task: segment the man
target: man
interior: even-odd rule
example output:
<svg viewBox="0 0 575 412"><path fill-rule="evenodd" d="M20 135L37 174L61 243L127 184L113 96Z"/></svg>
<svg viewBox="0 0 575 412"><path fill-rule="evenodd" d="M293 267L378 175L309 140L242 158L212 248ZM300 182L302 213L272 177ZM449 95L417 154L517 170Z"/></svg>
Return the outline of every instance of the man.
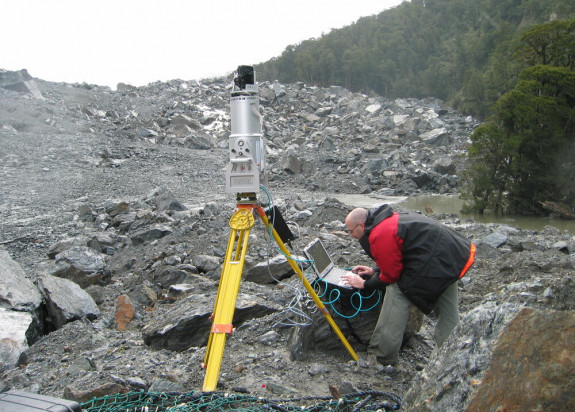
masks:
<svg viewBox="0 0 575 412"><path fill-rule="evenodd" d="M462 277L473 263L476 249L474 245L462 235L435 220L416 213L395 213L388 204L369 210L357 207L346 216L345 223L350 235L357 239L367 254L378 265L375 269L365 266L358 266L353 269L354 274L342 277L344 281L358 289L386 289L382 308L368 347L368 361L373 364L377 361L387 364L397 363L411 304L413 304L426 314L435 313L437 321L434 333L434 340L438 346L442 345L459 321L457 280Z"/></svg>

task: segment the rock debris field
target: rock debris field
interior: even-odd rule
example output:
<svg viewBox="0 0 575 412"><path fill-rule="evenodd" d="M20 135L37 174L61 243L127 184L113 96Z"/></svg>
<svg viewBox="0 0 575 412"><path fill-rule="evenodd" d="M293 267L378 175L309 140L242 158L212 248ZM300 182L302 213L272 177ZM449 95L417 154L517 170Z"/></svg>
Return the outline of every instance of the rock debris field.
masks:
<svg viewBox="0 0 575 412"><path fill-rule="evenodd" d="M33 78L25 71L0 71L0 333L0 392L17 389L86 402L93 397L133 391L201 391L205 372L202 365L236 199L225 191L224 171L228 161L230 79L158 82L141 87L119 84L116 91L96 85L55 83ZM506 225L480 223L454 215L434 214L435 218L465 234L479 247L475 265L459 283L461 323L441 350L433 347L434 316L410 321L398 364L371 366L364 361L365 349L378 314L381 296L339 295L317 284L316 290L360 360L354 361L318 310L259 219L252 230L234 317L234 332L227 337L217 390L273 397L327 396L371 390L391 392L402 398L404 410L487 410L492 407L568 410L575 408L572 390L575 353L575 288L574 273L575 238L551 225L537 232ZM342 224L347 212L357 205L372 206L394 196L457 194L471 132L479 123L433 99L391 99L351 92L343 88L262 82L259 86L269 180L257 199L266 209L276 205L296 238L287 245L312 283L314 279L301 251L313 238L320 237L339 265L371 264ZM518 390L527 378L533 390L526 394Z"/></svg>

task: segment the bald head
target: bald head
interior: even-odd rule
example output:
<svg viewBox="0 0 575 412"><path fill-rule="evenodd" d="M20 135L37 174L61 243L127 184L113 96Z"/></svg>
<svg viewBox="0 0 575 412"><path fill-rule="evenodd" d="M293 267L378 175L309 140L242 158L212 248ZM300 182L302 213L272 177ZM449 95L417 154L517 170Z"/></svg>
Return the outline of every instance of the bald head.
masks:
<svg viewBox="0 0 575 412"><path fill-rule="evenodd" d="M356 208L351 211L347 216L345 220L345 224L350 235L350 236L359 240L364 236L365 230L365 224L367 217L368 213L366 209L362 208Z"/></svg>
<svg viewBox="0 0 575 412"><path fill-rule="evenodd" d="M364 208L355 208L348 214L345 220L345 223L348 228L352 228L360 223L365 223L365 222L367 218L367 210Z"/></svg>

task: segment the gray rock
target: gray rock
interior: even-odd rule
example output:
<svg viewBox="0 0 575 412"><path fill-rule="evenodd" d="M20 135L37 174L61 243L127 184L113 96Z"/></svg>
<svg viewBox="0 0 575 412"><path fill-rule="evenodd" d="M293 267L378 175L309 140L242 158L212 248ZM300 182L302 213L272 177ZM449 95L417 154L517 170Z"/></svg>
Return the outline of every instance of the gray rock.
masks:
<svg viewBox="0 0 575 412"><path fill-rule="evenodd" d="M365 110L369 113L372 114L376 113L381 109L381 105L379 104L373 104L368 106L367 106Z"/></svg>
<svg viewBox="0 0 575 412"><path fill-rule="evenodd" d="M295 324L291 329L287 343L288 350L290 355L290 360L295 361L303 361L309 356L314 344L314 332L312 324L302 324Z"/></svg>
<svg viewBox="0 0 575 412"><path fill-rule="evenodd" d="M142 328L144 343L152 348L159 349L163 348L175 351L182 351L195 346L202 346L206 344L212 326L210 319L213 308L214 296L195 295L178 301L161 314L157 315L153 320ZM236 328L248 320L264 316L279 310L279 306L272 302L268 302L258 296L248 295L240 293L237 298L233 320L233 324Z"/></svg>
<svg viewBox="0 0 575 412"><path fill-rule="evenodd" d="M42 301L42 297L33 282L27 278L25 273L21 266L11 258L7 251L0 250L0 308L3 308L20 311L35 312L39 307Z"/></svg>
<svg viewBox="0 0 575 412"><path fill-rule="evenodd" d="M69 249L74 246L87 246L88 240L87 236L77 236L75 237L62 239L51 246L48 250L47 254L49 258L54 259L56 255L65 251Z"/></svg>
<svg viewBox="0 0 575 412"><path fill-rule="evenodd" d="M309 375L313 376L326 374L330 372L330 371L325 365L316 363L312 363L309 367L308 371Z"/></svg>
<svg viewBox="0 0 575 412"><path fill-rule="evenodd" d="M34 327L34 323L31 314L24 312L19 312L0 308L0 373L15 367L21 354L28 348L28 337L30 329Z"/></svg>
<svg viewBox="0 0 575 412"><path fill-rule="evenodd" d="M325 301L334 301L334 304L325 305L333 319L346 318L345 324L339 324L339 328L343 334L350 341L357 351L366 349L379 316L384 293L376 292L359 296L359 292L355 296L348 292L341 295L337 290L330 289L326 291L322 290L317 294ZM295 359L304 359L310 355L303 350L317 348L333 350L341 348L342 343L322 314L316 312L308 314L311 321L310 327L298 327L291 332L289 342L291 356ZM406 342L417 334L423 325L423 313L416 308L412 306L404 334L404 341Z"/></svg>
<svg viewBox="0 0 575 412"><path fill-rule="evenodd" d="M148 243L155 240L160 239L173 233L173 230L169 227L161 225L157 225L151 228L141 230L132 235L131 238L132 243L137 245L144 243Z"/></svg>
<svg viewBox="0 0 575 412"><path fill-rule="evenodd" d="M425 144L435 146L445 146L449 144L449 135L447 130L443 126L442 128L434 129L430 131L420 134L420 138Z"/></svg>
<svg viewBox="0 0 575 412"><path fill-rule="evenodd" d="M304 166L304 162L296 157L295 155L289 154L287 156L283 157L276 163L276 167L280 168L281 170L286 171L293 174L301 174Z"/></svg>
<svg viewBox="0 0 575 412"><path fill-rule="evenodd" d="M184 387L180 383L174 382L164 379L153 379L152 383L148 389L149 392L153 393L172 392L176 392L180 393L185 392Z"/></svg>
<svg viewBox="0 0 575 412"><path fill-rule="evenodd" d="M101 253L107 253L113 246L115 242L109 234L103 233L95 233L87 243L89 247Z"/></svg>
<svg viewBox="0 0 575 412"><path fill-rule="evenodd" d="M50 274L74 281L83 288L101 282L105 282L109 277L105 270L105 256L88 247L79 246L75 246L55 256L56 266L56 270Z"/></svg>
<svg viewBox="0 0 575 412"><path fill-rule="evenodd" d="M192 258L195 267L197 268L200 273L206 273L215 270L220 267L221 263L221 259L217 256L205 255L197 255Z"/></svg>
<svg viewBox="0 0 575 412"><path fill-rule="evenodd" d="M38 281L38 286L45 300L46 305L51 322L54 327L58 329L67 323L76 320L86 318L89 320L93 320L100 316L100 311L91 296L76 283L70 280L48 275L41 277Z"/></svg>
<svg viewBox="0 0 575 412"><path fill-rule="evenodd" d="M279 334L276 332L272 330L258 337L257 339L260 343L264 343L273 342L279 339Z"/></svg>
<svg viewBox="0 0 575 412"><path fill-rule="evenodd" d="M21 92L26 92L32 95L36 99L45 100L45 99L34 80L30 75L26 69L24 69L17 71L13 72L9 72L0 76L0 88Z"/></svg>
<svg viewBox="0 0 575 412"><path fill-rule="evenodd" d="M496 232L494 232L482 238L478 243L480 244L487 245L493 248L498 248L506 243L508 239L508 236L502 233Z"/></svg>
<svg viewBox="0 0 575 412"><path fill-rule="evenodd" d="M273 382L268 382L265 386L268 391L275 395L282 395L287 396L292 395L298 393L297 389L285 384L281 385Z"/></svg>
<svg viewBox="0 0 575 412"><path fill-rule="evenodd" d="M286 95L286 90L284 86L279 83L275 82L272 86L275 96L275 98L280 98Z"/></svg>
<svg viewBox="0 0 575 412"><path fill-rule="evenodd" d="M456 173L456 166L453 160L447 157L442 157L434 162L432 167L436 171L441 174L447 174L452 175Z"/></svg>
<svg viewBox="0 0 575 412"><path fill-rule="evenodd" d="M253 266L246 271L245 272L245 280L262 284L271 284L284 279L294 274L294 272L287 259L284 255L277 255L272 258L259 263Z"/></svg>

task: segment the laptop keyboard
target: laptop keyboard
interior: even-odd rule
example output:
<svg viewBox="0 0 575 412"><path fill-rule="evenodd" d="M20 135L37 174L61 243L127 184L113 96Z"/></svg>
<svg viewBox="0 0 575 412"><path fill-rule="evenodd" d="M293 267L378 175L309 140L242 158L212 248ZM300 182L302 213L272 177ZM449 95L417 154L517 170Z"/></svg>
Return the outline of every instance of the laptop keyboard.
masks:
<svg viewBox="0 0 575 412"><path fill-rule="evenodd" d="M341 280L341 276L350 272L348 271L338 267L333 267L329 272L325 279L328 283L331 283L340 286L346 287L350 287L351 286L345 283Z"/></svg>

